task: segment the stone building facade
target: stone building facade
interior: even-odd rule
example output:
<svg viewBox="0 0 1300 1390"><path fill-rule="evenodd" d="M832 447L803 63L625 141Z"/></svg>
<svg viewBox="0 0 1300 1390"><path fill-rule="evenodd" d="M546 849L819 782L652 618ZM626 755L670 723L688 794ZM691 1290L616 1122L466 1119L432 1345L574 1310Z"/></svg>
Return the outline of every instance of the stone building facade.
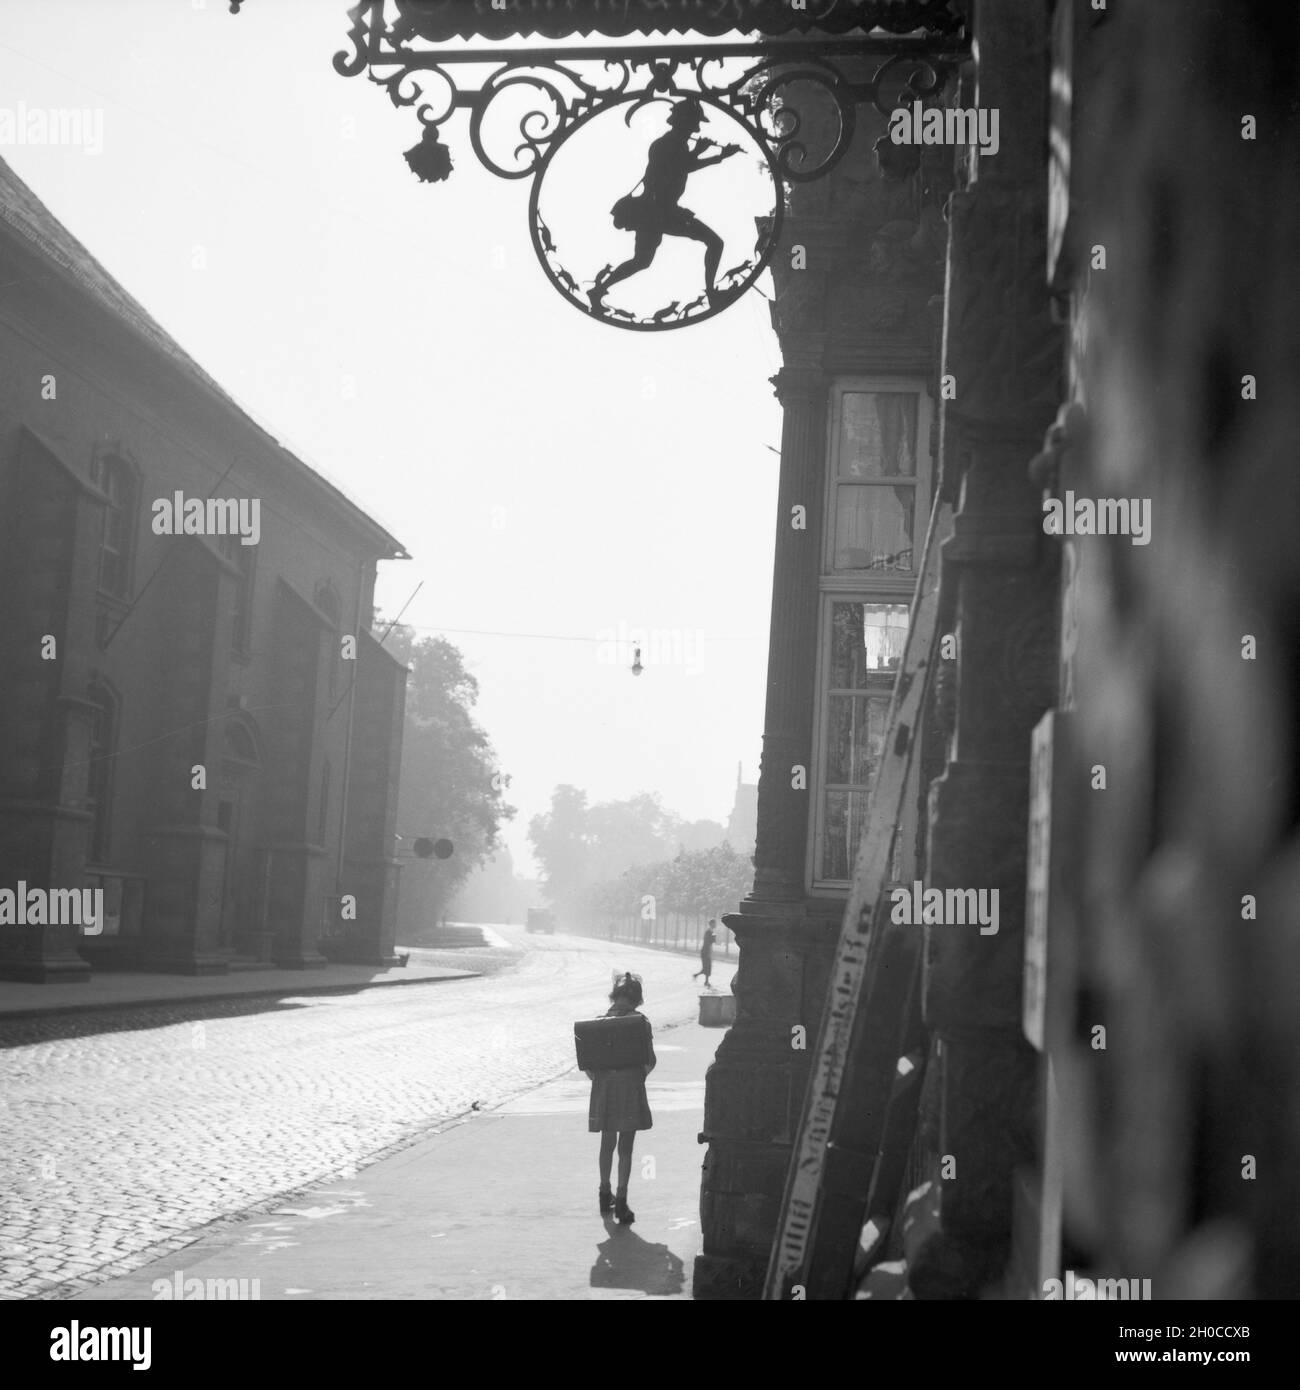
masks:
<svg viewBox="0 0 1300 1390"><path fill-rule="evenodd" d="M392 956L397 871L394 824L406 672L368 635L377 562L406 553L391 535L245 415L54 218L6 165L0 166L0 505L0 888L102 889L105 918L93 936L72 925L0 925L0 977L32 981L87 978L93 966L130 966L188 973L221 972L241 963L310 966L332 957L382 965ZM244 535L159 533L176 494L258 502Z"/></svg>
<svg viewBox="0 0 1300 1390"><path fill-rule="evenodd" d="M980 58L964 72L958 105L1000 112L1000 149L993 158L957 150L957 188L949 205L950 234L942 370L955 386L943 407L939 489L954 506L954 533L942 552L939 595L943 630L955 635L956 658L944 665L933 691L936 776L928 787L928 824L922 877L935 888L976 886L999 892L1000 922L995 936L928 927L922 1009L930 1037L929 1078L938 1118L932 1145L951 1161L940 1165L932 1148L923 1173L937 1199L934 1230L909 1256L908 1283L916 1298L972 1298L997 1283L1010 1260L1014 1182L1035 1154L1036 1057L1021 1028L1031 734L1056 697L1059 556L1044 537L1040 499L1027 470L1062 400L1064 335L1052 311L1046 276L1047 186L1044 158L1048 97L1047 8L990 1L972 8L973 45Z"/></svg>
<svg viewBox="0 0 1300 1390"><path fill-rule="evenodd" d="M884 115L862 103L849 151L827 177L789 190L780 249L772 262L776 292L772 316L784 363L773 384L784 411L775 535L773 600L753 890L725 922L740 944L736 1018L708 1074L703 1139L707 1144L702 1186L704 1251L695 1268L696 1297L754 1297L767 1264L857 847L917 577L934 483L938 432L936 350L941 311L946 233L941 206L952 185L950 151L919 151L901 161L874 147L887 130ZM895 876L910 882L915 859L917 789L914 784L907 824L896 855ZM833 112L803 112L811 140L830 138ZM866 61L842 61L844 74L860 80L870 75ZM791 1047L794 1028L812 1035L807 1049Z"/></svg>
<svg viewBox="0 0 1300 1390"><path fill-rule="evenodd" d="M1246 6L981 0L967 7L973 53L945 104L999 112L998 154L951 150L932 490L954 508L953 533L940 550L939 631L954 638L952 660L941 661L922 727L919 833L903 826L903 853L926 886L997 889L1002 911L995 936L927 927L922 995L928 1049L926 1091L895 1248L916 1299L1041 1298L1064 1273L1151 1282L1155 1297L1295 1297L1298 1284L1295 953L1296 647L1296 323L1288 309L1300 262L1295 14ZM842 250L828 286L778 267L774 316L786 363L775 383L786 409L755 890L730 921L741 943L737 1021L709 1074L698 1296L753 1297L766 1262L809 1065L790 1045L791 1026L819 1017L838 917L818 892L826 810L789 773L809 760L823 773L836 748L826 721L824 609L840 582L825 548L803 547L788 518L797 503L835 526L835 509L817 490L838 484L835 391L840 372L929 372L918 304L892 316L881 360L867 359L891 278L855 298L846 264L872 238L881 214L852 199L853 165L820 187L826 225L809 226L798 189L789 241ZM1054 536L1044 524L1051 505L1126 499L1132 511L1122 534Z"/></svg>

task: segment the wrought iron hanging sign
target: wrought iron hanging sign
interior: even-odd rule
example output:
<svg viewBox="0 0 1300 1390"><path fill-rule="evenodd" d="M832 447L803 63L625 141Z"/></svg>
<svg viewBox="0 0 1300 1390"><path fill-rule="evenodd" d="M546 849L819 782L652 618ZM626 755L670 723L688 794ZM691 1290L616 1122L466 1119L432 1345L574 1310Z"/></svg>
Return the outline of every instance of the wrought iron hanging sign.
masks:
<svg viewBox="0 0 1300 1390"><path fill-rule="evenodd" d="M600 109L566 133L543 157L531 190L530 219L534 249L548 278L574 307L617 326L645 330L669 329L711 317L736 300L764 270L780 235L780 182L768 154L744 126L718 106L691 95L672 99L634 98Z"/></svg>
<svg viewBox="0 0 1300 1390"><path fill-rule="evenodd" d="M362 0L351 9L350 49L335 54L334 69L346 77L366 72L398 108L413 108L423 128L421 140L405 154L410 169L424 182L443 182L454 168L442 128L457 110L468 110L470 144L483 166L502 178L533 180L528 214L532 243L542 269L557 291L577 310L613 326L646 332L701 323L735 302L763 274L780 239L785 183L807 182L829 173L850 146L858 103L871 102L886 116L895 105L936 99L967 47L964 26L942 0L819 0L829 29L854 24L874 30L861 38L615 47L454 48L444 40L489 35L500 14L480 3L449 5L446 0ZM701 28L698 0L655 0L643 29ZM772 11L765 23L790 28L795 13L781 0L731 0L741 20ZM868 78L844 76L833 59L852 58L857 73L871 56L882 59ZM684 7L680 22L660 18L665 5ZM514 35L524 26L511 15Z"/></svg>

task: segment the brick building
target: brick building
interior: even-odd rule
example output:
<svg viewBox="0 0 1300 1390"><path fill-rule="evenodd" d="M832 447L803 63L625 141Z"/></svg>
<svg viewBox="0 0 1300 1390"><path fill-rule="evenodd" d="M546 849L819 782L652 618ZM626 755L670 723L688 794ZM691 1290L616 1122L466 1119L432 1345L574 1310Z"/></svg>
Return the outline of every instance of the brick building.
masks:
<svg viewBox="0 0 1300 1390"><path fill-rule="evenodd" d="M0 887L102 888L105 919L94 936L70 926L0 925L0 977L32 981L87 978L92 966L127 965L187 973L220 972L242 963L311 966L329 957L379 965L392 954L397 875L394 824L406 672L369 634L377 562L406 555L391 535L250 419L55 219L6 164L0 163L0 695ZM177 492L185 499L243 499L245 510L200 508L206 533L171 535L158 530Z"/></svg>

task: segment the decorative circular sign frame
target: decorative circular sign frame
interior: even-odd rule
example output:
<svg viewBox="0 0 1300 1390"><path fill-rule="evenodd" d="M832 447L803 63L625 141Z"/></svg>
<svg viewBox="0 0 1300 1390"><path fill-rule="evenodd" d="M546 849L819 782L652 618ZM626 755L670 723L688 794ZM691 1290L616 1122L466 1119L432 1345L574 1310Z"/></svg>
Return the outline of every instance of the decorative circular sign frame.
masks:
<svg viewBox="0 0 1300 1390"><path fill-rule="evenodd" d="M554 159L577 134L599 117L628 118L624 109L647 104L647 94L626 97L605 104L581 116L547 150L535 170L529 202L529 227L534 251L545 274L562 298L586 315L616 328L653 333L694 325L714 317L741 298L768 266L780 240L784 210L783 186L771 151L726 107L705 93L674 91L670 98L675 106L683 102L695 103L708 114L715 114L737 129L746 144L736 148L760 158L774 189L766 226L755 243L752 261L724 272L712 296L701 275L702 294L689 304L674 300L648 317L639 318L627 310L603 304L593 297L596 281L579 282L559 260L550 230L541 215L542 192ZM648 269L658 252L657 240L649 261L638 269ZM681 236L667 229L660 236ZM639 271L631 270L625 278L631 279Z"/></svg>

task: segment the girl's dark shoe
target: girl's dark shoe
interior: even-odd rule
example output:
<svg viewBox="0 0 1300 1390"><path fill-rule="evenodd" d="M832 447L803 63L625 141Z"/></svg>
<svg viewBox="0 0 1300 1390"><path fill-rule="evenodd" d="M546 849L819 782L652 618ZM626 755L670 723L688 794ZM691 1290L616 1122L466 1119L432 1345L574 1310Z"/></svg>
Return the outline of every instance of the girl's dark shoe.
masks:
<svg viewBox="0 0 1300 1390"><path fill-rule="evenodd" d="M620 1194L615 1198L614 1214L617 1221L621 1224L632 1224L635 1220L635 1215L628 1206L625 1195Z"/></svg>
<svg viewBox="0 0 1300 1390"><path fill-rule="evenodd" d="M606 1214L614 1210L614 1198L611 1189L607 1187L602 1187L599 1191L599 1209L602 1214Z"/></svg>

